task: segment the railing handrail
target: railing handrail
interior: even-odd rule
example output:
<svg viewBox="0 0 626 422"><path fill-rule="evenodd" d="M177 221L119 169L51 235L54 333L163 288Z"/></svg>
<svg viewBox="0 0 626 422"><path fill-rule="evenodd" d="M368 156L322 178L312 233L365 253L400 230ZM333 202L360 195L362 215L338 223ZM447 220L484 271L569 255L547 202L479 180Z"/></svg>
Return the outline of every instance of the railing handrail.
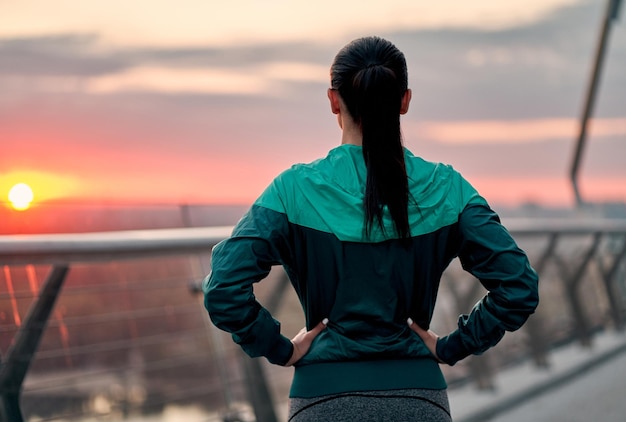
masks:
<svg viewBox="0 0 626 422"><path fill-rule="evenodd" d="M75 262L102 261L170 254L184 254L190 252L210 251L215 244L229 236L232 230L232 226L218 226L214 227L177 228L81 233L59 234L0 235L0 265L48 263L58 264Z"/></svg>
<svg viewBox="0 0 626 422"><path fill-rule="evenodd" d="M144 255L167 254L181 254L192 251L198 252L209 251L215 244L229 236L233 226L175 228L63 234L0 235L0 265L47 263L58 263L102 261L117 259L134 258ZM513 236L543 235L557 233L570 235L596 233L626 233L626 220L618 219L565 218L559 219L508 218L502 220Z"/></svg>
<svg viewBox="0 0 626 422"><path fill-rule="evenodd" d="M503 223L513 235L541 235L554 234L577 235L595 233L607 233L626 234L626 219L611 219L603 218L583 217L580 218L503 218Z"/></svg>

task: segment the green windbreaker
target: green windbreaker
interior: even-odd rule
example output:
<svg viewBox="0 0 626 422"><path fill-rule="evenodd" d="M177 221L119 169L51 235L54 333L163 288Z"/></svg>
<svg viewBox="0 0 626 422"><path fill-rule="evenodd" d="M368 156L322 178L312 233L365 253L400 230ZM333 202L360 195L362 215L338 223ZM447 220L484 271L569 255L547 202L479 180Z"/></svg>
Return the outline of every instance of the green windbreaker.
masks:
<svg viewBox="0 0 626 422"><path fill-rule="evenodd" d="M327 157L308 164L295 165L275 179L236 226L230 238L219 243L213 250L211 274L204 280L205 305L213 322L231 335L251 357L264 356L272 363L285 365L292 353L293 345L280 331L280 324L255 299L252 285L266 277L272 265L283 265L302 304L308 330L327 317L329 324L314 341L308 353L297 363L291 391L291 397L310 397L341 392L406 388L446 388L445 383L437 362L419 337L406 324L408 316L424 329L430 325L441 275L453 258L459 257L464 269L475 275L489 292L468 314L460 317L455 331L437 341L437 356L450 365L471 354L480 354L500 341L505 332L518 329L538 305L537 276L528 261L487 203L463 177L450 166L427 162L404 149L410 192L409 217L411 237L408 243L397 238L389 212L385 211L382 230L375 225L369 237L365 237L363 204L366 170L361 148L353 145L342 145L330 151Z"/></svg>

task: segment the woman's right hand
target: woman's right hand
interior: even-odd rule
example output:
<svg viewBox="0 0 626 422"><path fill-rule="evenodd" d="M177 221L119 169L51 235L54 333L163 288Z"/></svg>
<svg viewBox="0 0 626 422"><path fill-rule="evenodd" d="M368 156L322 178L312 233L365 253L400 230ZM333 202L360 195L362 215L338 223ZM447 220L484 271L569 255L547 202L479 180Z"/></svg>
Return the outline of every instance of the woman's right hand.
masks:
<svg viewBox="0 0 626 422"><path fill-rule="evenodd" d="M308 351L314 339L325 329L328 322L327 317L323 321L309 331L306 330L306 327L302 328L300 331L291 341L293 345L293 349L292 356L284 366L292 366L302 358Z"/></svg>

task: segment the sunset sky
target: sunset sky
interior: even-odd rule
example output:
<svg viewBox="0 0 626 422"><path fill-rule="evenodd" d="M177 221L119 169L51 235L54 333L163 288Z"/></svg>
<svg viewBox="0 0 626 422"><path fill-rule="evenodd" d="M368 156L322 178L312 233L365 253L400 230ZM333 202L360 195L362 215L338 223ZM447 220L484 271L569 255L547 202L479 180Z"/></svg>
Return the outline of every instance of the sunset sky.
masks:
<svg viewBox="0 0 626 422"><path fill-rule="evenodd" d="M568 175L596 42L606 0L491 0L463 1L388 0L384 2L243 0L236 2L189 0L170 1L12 0L0 2L0 193L3 202L12 185L23 181L32 187L37 202L51 201L121 203L250 203L279 172L295 163L316 160L340 142L340 133L326 100L329 66L337 50L356 36L377 34L394 42L407 56L413 103L402 124L406 147L428 160L451 163L492 202L513 205L529 202L562 206L574 204ZM623 12L613 28L580 178L585 200L626 201L626 26Z"/></svg>

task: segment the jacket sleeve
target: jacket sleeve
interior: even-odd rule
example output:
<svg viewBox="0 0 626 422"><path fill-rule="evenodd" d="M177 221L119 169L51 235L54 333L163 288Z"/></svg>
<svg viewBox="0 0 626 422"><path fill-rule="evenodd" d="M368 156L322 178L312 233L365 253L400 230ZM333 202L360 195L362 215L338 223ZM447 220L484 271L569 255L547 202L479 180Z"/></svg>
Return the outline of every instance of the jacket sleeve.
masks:
<svg viewBox="0 0 626 422"><path fill-rule="evenodd" d="M489 292L477 303L468 315L460 315L458 322L458 328L449 335L438 339L436 353L441 360L451 365L471 354L480 354L499 342L507 331L514 331L521 327L538 306L538 276L529 263L527 256L517 245L506 229L501 225L498 215L486 205L468 205L460 215L459 226L460 245L459 258L464 269L474 275Z"/></svg>
<svg viewBox="0 0 626 422"><path fill-rule="evenodd" d="M265 356L271 363L284 365L292 355L293 347L291 341L280 333L280 323L272 317L268 311L259 304L254 295L253 284L267 277L272 265L283 264L287 251L288 224L285 214L254 205L235 227L231 237L217 244L213 249L211 265L211 272L203 282L204 302L211 319L217 327L232 334L233 340L242 347L245 352L252 357Z"/></svg>

